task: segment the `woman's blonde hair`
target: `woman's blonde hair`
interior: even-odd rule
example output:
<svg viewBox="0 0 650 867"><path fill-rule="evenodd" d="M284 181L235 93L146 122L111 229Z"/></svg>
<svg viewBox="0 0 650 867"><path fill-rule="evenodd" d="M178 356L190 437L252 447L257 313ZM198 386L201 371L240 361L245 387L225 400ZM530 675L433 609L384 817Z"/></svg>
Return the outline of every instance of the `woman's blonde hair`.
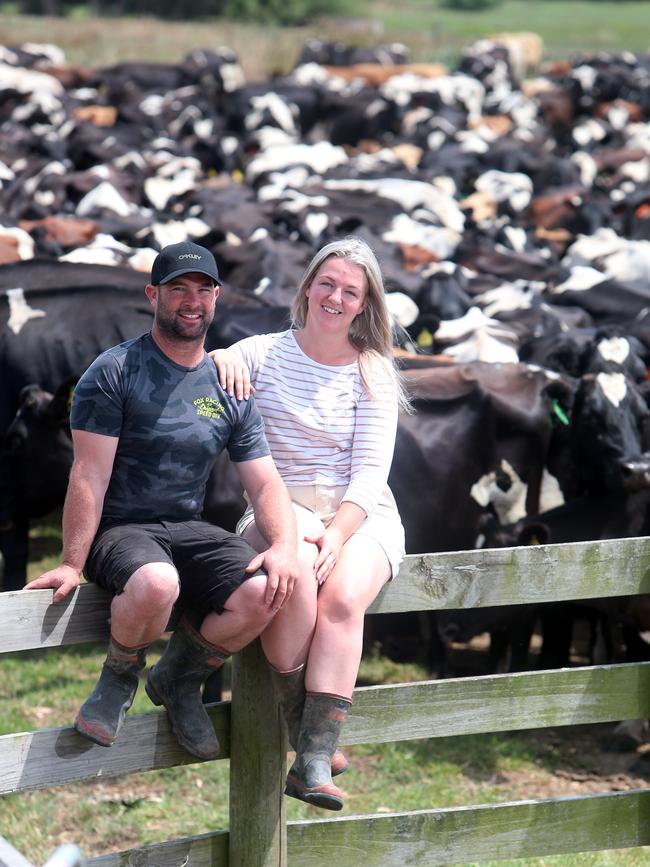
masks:
<svg viewBox="0 0 650 867"><path fill-rule="evenodd" d="M374 253L366 242L356 237L347 237L325 245L316 253L302 276L291 310L292 327L300 329L305 326L308 308L307 292L317 272L328 258L337 257L361 267L366 276L367 288L365 309L352 321L349 332L349 340L360 353L359 365L362 381L368 393L373 397L373 384L382 369L389 373L395 384L399 406L407 410L411 406L393 361L393 341L391 320L385 299L385 291L380 266Z"/></svg>

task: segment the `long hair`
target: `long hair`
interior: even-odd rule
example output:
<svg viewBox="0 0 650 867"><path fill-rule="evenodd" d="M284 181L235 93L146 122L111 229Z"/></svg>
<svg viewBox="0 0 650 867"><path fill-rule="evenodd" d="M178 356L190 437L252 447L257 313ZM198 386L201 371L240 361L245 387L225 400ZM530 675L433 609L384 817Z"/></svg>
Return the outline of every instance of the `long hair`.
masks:
<svg viewBox="0 0 650 867"><path fill-rule="evenodd" d="M360 352L359 365L362 382L369 395L374 398L373 381L377 382L382 370L394 381L399 407L409 410L410 403L393 360L393 345L391 320L385 299L385 291L380 266L374 253L366 242L356 237L347 237L325 245L317 252L307 267L301 279L291 310L292 327L301 329L305 326L308 308L307 292L317 272L327 259L335 256L363 268L367 283L366 304L364 309L352 322L349 332L349 341Z"/></svg>

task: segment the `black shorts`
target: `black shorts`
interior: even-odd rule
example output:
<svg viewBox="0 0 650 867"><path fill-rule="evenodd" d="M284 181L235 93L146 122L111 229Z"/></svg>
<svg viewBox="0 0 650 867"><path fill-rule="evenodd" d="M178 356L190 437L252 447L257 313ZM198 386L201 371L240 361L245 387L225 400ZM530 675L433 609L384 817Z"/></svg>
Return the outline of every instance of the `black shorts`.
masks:
<svg viewBox="0 0 650 867"><path fill-rule="evenodd" d="M235 590L254 574L244 570L256 554L253 548L240 537L202 520L190 520L182 522L159 520L154 522L119 524L100 527L91 547L84 571L88 580L99 585L115 596L122 593L128 580L138 568L148 563L163 562L173 564L179 575L181 596L180 603L205 614L211 611L223 612L226 601Z"/></svg>

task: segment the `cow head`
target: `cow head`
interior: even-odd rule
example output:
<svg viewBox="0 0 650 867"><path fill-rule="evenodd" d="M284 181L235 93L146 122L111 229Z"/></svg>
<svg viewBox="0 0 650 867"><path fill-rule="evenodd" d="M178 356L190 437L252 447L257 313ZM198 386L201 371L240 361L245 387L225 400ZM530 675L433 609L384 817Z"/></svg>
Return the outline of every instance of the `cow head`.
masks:
<svg viewBox="0 0 650 867"><path fill-rule="evenodd" d="M648 485L650 478L650 455L645 451L643 442L644 424L649 415L647 406L635 384L622 373L587 374L581 378L575 397L572 416L572 451L583 483L588 491L637 490Z"/></svg>
<svg viewBox="0 0 650 867"><path fill-rule="evenodd" d="M74 377L63 382L54 395L44 390L37 384L26 385L19 393L19 407L15 416L4 436L4 446L12 455L21 456L34 452L37 445L44 436L64 444L70 441L69 424L69 414L71 398L76 378ZM59 439L61 433L64 439Z"/></svg>

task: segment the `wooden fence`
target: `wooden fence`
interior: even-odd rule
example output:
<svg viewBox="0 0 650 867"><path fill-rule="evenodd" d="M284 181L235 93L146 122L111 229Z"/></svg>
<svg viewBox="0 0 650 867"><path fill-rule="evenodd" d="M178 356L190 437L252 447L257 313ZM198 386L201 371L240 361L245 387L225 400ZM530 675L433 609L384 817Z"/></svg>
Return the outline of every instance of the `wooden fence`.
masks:
<svg viewBox="0 0 650 867"><path fill-rule="evenodd" d="M393 865L436 865L650 845L650 789L564 798L332 818L315 809L313 821L286 822L282 792L285 771L286 737L259 649L256 643L233 659L233 701L216 704L210 712L226 757L230 757L230 829L96 857L85 851L89 864L104 867L273 867L285 865L355 867L389 867ZM357 688L342 745L597 723L650 717L650 662L529 672ZM408 556L397 580L386 587L371 610L375 612L421 611L588 599L650 592L650 538ZM109 750L92 745L67 727L0 736L0 795L94 778L169 767L196 761L178 747L169 729L165 712L128 715L118 742ZM51 606L51 591L3 593L0 608L0 653L69 645L107 638L108 598L94 586L82 585L65 606Z"/></svg>

